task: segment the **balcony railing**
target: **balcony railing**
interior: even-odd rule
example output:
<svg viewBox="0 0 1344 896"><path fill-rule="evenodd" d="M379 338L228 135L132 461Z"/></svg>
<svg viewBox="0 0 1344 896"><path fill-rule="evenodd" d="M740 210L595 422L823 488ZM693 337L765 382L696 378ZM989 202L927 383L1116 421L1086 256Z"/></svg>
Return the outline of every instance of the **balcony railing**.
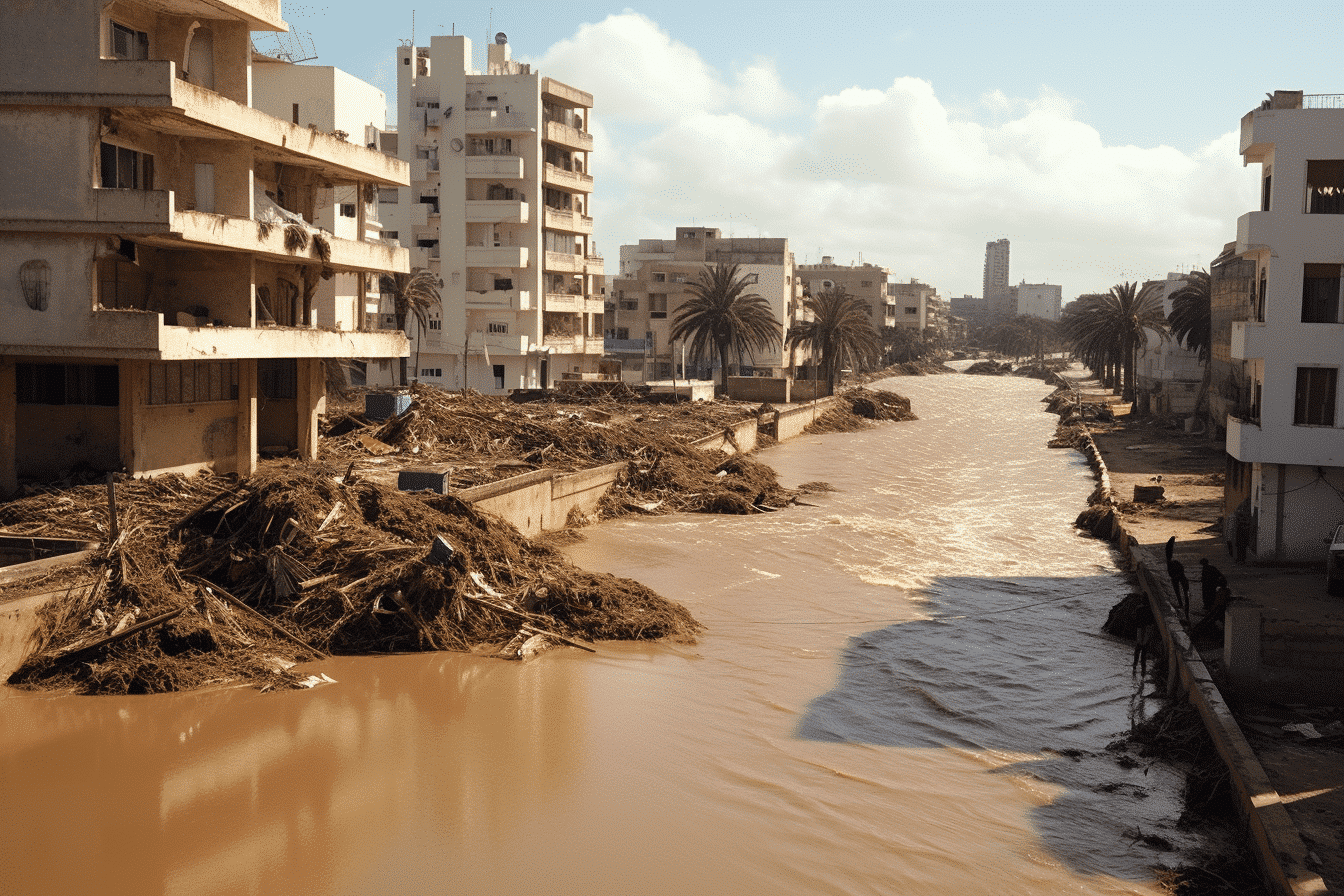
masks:
<svg viewBox="0 0 1344 896"><path fill-rule="evenodd" d="M1305 109L1344 109L1344 94L1304 94L1302 106Z"/></svg>

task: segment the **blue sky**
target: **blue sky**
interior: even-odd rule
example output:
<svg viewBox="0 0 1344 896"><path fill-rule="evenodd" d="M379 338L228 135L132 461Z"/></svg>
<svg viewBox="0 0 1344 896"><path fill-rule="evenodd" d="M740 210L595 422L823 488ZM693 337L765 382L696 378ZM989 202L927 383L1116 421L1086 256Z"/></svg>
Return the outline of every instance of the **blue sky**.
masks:
<svg viewBox="0 0 1344 896"><path fill-rule="evenodd" d="M679 223L721 227L727 233L789 237L798 261L870 261L933 284L945 295L978 294L985 241L1006 237L1012 241L1012 279L1063 284L1065 297L1206 264L1235 233L1236 218L1256 201L1254 170L1241 168L1236 135L1240 118L1273 89L1344 92L1344 71L1311 43L1311 24L1337 18L1336 4L1297 3L1291 17L1248 3L769 2L626 5L595 2L467 4L353 0L286 2L284 17L317 50L316 64L334 65L391 93L394 48L411 37L414 10L416 44L453 31L470 35L479 52L496 31L507 32L514 56L595 95L594 211L599 247L613 271L619 244L670 235ZM260 50L274 48L274 38L256 35Z"/></svg>

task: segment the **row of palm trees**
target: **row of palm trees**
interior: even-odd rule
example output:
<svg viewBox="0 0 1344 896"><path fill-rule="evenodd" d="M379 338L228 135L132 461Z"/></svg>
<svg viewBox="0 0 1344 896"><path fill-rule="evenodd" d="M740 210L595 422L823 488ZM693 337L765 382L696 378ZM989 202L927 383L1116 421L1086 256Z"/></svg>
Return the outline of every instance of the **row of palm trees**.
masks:
<svg viewBox="0 0 1344 896"><path fill-rule="evenodd" d="M1147 343L1149 330L1161 341L1173 338L1186 348L1197 352L1200 362L1207 366L1211 349L1210 281L1208 272L1197 271L1187 276L1185 285L1172 296L1172 312L1169 318L1164 314L1160 285L1154 282L1141 287L1137 283L1125 282L1112 287L1107 293L1083 295L1067 309L1060 322L1060 332L1075 356L1094 371L1108 387L1121 387L1123 401L1135 401L1137 356Z"/></svg>
<svg viewBox="0 0 1344 896"><path fill-rule="evenodd" d="M804 297L804 308L812 318L794 324L786 333L766 299L749 289L750 282L736 264L705 265L696 282L687 285L692 296L676 311L669 341L684 341L691 356L698 360L717 353L720 372L720 391L726 392L730 358L752 352L772 350L782 342L787 349L806 351L820 358L823 377L833 393L840 371L848 367L859 369L875 364L881 354L882 342L870 319L871 310L865 302L838 287Z"/></svg>

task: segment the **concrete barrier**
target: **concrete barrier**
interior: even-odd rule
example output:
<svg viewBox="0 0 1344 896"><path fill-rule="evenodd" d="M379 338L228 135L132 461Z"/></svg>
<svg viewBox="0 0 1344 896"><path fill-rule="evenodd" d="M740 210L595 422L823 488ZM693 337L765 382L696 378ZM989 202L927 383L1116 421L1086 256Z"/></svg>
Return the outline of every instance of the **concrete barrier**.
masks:
<svg viewBox="0 0 1344 896"><path fill-rule="evenodd" d="M694 441L692 445L701 450L719 450L727 454L752 452L757 447L758 421L753 418L734 424L723 431Z"/></svg>
<svg viewBox="0 0 1344 896"><path fill-rule="evenodd" d="M573 473L561 473L551 470L540 470L455 492L455 496L481 510L506 520L528 537L563 528L574 511L588 516L595 512L602 497L626 466L623 461Z"/></svg>
<svg viewBox="0 0 1344 896"><path fill-rule="evenodd" d="M836 406L839 401L837 397L827 397L800 406L779 410L775 416L773 436L779 441L784 441L802 434L806 427L827 411Z"/></svg>

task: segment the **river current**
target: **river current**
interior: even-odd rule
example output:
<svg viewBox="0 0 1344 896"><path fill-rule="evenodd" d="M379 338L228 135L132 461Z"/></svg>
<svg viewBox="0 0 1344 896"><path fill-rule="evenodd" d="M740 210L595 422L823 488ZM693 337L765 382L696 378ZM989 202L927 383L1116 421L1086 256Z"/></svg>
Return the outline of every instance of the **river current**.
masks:
<svg viewBox="0 0 1344 896"><path fill-rule="evenodd" d="M1180 778L1165 765L1124 763L1106 746L1124 734L1144 699L1129 671L1129 647L1099 633L1107 611L1128 589L1108 548L1070 527L1095 483L1078 453L1045 448L1056 423L1039 402L1048 388L1030 379L941 376L882 383L910 397L919 420L848 434L804 436L761 453L788 486L821 480L835 487L781 513L749 517L633 518L591 527L569 553L580 566L630 576L685 604L708 629L696 646L601 644L598 656L558 649L524 664L449 654L337 659L320 666L339 683L309 691L265 695L246 690L155 697L79 698L0 694L0 889L7 893L315 894L529 892L552 894L1025 894L1157 893L1153 865L1180 863L1195 837L1178 829Z"/></svg>

